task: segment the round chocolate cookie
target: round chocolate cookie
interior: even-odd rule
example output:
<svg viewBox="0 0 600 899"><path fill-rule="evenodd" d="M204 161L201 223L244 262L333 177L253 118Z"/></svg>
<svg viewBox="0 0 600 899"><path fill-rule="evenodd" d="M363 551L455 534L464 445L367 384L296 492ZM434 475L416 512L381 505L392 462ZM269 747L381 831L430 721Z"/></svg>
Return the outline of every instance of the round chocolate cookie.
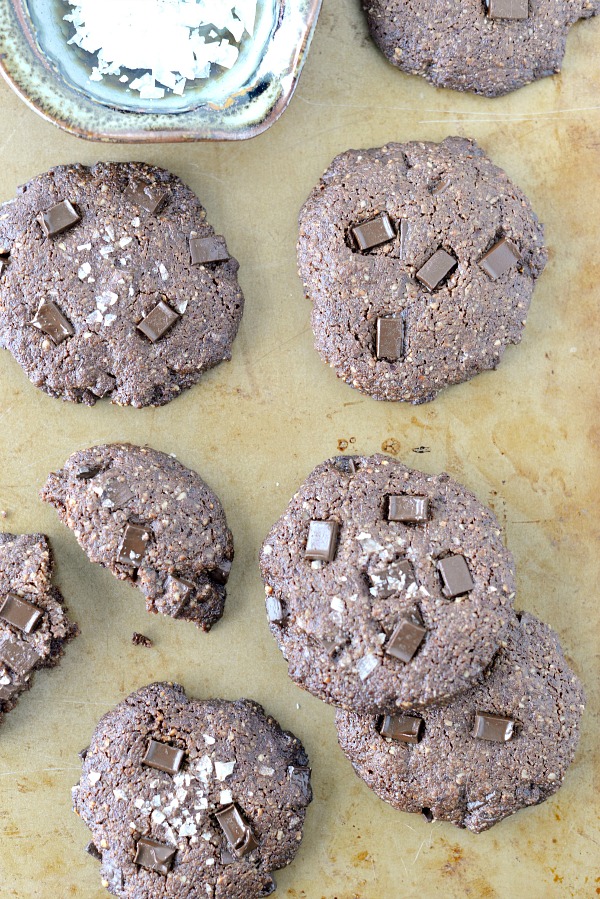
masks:
<svg viewBox="0 0 600 899"><path fill-rule="evenodd" d="M365 714L438 704L469 688L493 658L510 618L515 586L512 555L504 548L497 519L475 496L444 474L435 477L411 469L380 454L372 457L337 457L319 465L302 485L262 545L261 562L271 629L288 663L291 679L324 701Z"/></svg>
<svg viewBox="0 0 600 899"><path fill-rule="evenodd" d="M57 509L61 521L73 530L80 545L92 561L99 563L120 579L129 581L144 593L148 611L190 620L207 631L223 614L227 582L233 556L233 540L220 501L199 475L170 456L149 448L123 444L108 444L74 452L61 471L51 473L40 495Z"/></svg>
<svg viewBox="0 0 600 899"><path fill-rule="evenodd" d="M243 297L237 281L238 262L229 256L224 238L216 236L197 197L180 179L165 170L141 163L99 163L90 168L80 165L60 166L20 187L16 199L0 207L0 346L9 350L34 384L54 396L91 405L101 397L110 397L115 404L138 406L163 405L197 382L206 370L231 357L231 345L242 317Z"/></svg>
<svg viewBox="0 0 600 899"><path fill-rule="evenodd" d="M276 888L270 873L289 864L299 849L306 809L312 798L307 756L298 738L282 729L257 703L247 700L190 700L178 684L156 683L136 691L100 720L84 757L81 781L73 790L74 808L91 830L93 841L87 850L101 860L102 883L113 895L130 899L257 899L271 894Z"/></svg>
<svg viewBox="0 0 600 899"><path fill-rule="evenodd" d="M301 210L299 221L298 262L305 293L313 303L312 320L316 349L346 383L377 399L420 403L432 400L443 387L465 381L483 370L497 368L507 344L520 342L535 282L546 264L543 231L526 197L472 140L449 137L441 143L390 144L378 149L346 152L335 158Z"/></svg>
<svg viewBox="0 0 600 899"><path fill-rule="evenodd" d="M61 593L52 584L53 562L48 538L42 534L17 535L8 533L0 533L0 723L4 713L15 707L19 695L31 687L33 670L56 666L62 655L65 644L79 632L77 626L69 620Z"/></svg>
<svg viewBox="0 0 600 899"><path fill-rule="evenodd" d="M426 709L417 716L385 717L361 716L351 712L337 711L336 722L340 745L361 778L381 798L402 811L423 813L428 820L444 820L476 832L485 830L522 808L542 802L557 791L574 756L579 736L579 724L584 706L583 686L565 661L556 633L531 615L524 613L513 620L501 648L478 686L444 707Z"/></svg>
<svg viewBox="0 0 600 899"><path fill-rule="evenodd" d="M600 7L598 0L464 0L460 3L438 0L425 4L418 0L362 0L372 37L389 61L405 72L423 76L434 85L495 97L508 93L531 82L560 71L569 28L580 19L596 15Z"/></svg>

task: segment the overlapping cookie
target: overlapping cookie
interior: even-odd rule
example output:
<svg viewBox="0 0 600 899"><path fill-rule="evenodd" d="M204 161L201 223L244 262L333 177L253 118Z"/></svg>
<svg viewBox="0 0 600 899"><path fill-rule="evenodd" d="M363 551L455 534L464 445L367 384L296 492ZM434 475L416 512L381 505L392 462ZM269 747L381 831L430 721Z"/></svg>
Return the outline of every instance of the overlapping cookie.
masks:
<svg viewBox="0 0 600 899"><path fill-rule="evenodd" d="M238 262L229 255L224 238L215 234L197 197L178 177L162 169L141 163L99 163L89 168L82 165L59 166L20 187L16 199L0 206L0 346L9 349L34 384L53 396L90 405L107 396L115 403L134 406L163 405L197 382L204 371L231 357L231 346L242 316L243 296L237 281Z"/></svg>

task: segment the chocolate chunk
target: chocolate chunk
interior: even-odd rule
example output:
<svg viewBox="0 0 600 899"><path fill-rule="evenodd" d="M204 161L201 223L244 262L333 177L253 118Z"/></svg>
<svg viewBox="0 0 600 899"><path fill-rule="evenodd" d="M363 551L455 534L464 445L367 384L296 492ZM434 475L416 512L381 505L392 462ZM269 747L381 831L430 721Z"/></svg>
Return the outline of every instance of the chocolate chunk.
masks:
<svg viewBox="0 0 600 899"><path fill-rule="evenodd" d="M266 608L268 620L271 622L281 622L283 619L283 612L281 602L274 596L270 595L266 597Z"/></svg>
<svg viewBox="0 0 600 899"><path fill-rule="evenodd" d="M399 622L392 634L385 648L387 654L407 663L412 659L423 640L427 632L426 628L406 618L402 618Z"/></svg>
<svg viewBox="0 0 600 899"><path fill-rule="evenodd" d="M90 747L88 746L87 746L78 753L79 758L83 761L84 761L89 751Z"/></svg>
<svg viewBox="0 0 600 899"><path fill-rule="evenodd" d="M138 840L136 854L134 859L134 863L142 867L160 874L166 875L170 868L176 852L176 848L150 838L142 837Z"/></svg>
<svg viewBox="0 0 600 899"><path fill-rule="evenodd" d="M397 716L385 715L378 732L384 737L397 741L414 744L418 743L422 735L423 721L421 718L404 715Z"/></svg>
<svg viewBox="0 0 600 899"><path fill-rule="evenodd" d="M215 582L222 585L226 585L228 581L231 570L232 564L231 560L223 559L221 563L216 567L207 571L208 576Z"/></svg>
<svg viewBox="0 0 600 899"><path fill-rule="evenodd" d="M351 232L360 250L365 251L388 242L394 239L396 235L392 222L386 213L384 213L368 221L352 227Z"/></svg>
<svg viewBox="0 0 600 899"><path fill-rule="evenodd" d="M489 249L479 262L479 266L486 272L492 281L496 280L508 271L520 261L522 257L516 246L506 238L502 238Z"/></svg>
<svg viewBox="0 0 600 899"><path fill-rule="evenodd" d="M408 591L412 584L416 584L416 579L414 569L411 563L406 558L392 563L384 567L372 570L369 575L372 585L370 589L371 594L383 598L388 597L396 593Z"/></svg>
<svg viewBox="0 0 600 899"><path fill-rule="evenodd" d="M312 791L310 783L311 773L310 767L306 766L298 766L290 765L287 770L290 783L292 784L299 790L303 797L312 797Z"/></svg>
<svg viewBox="0 0 600 899"><path fill-rule="evenodd" d="M474 583L465 558L461 555L450 555L438 561L437 566L442 578L443 584L442 592L446 597L450 599L470 591L474 588Z"/></svg>
<svg viewBox="0 0 600 899"><path fill-rule="evenodd" d="M337 470L351 476L356 474L357 468L354 456L339 456L335 458L334 464Z"/></svg>
<svg viewBox="0 0 600 899"><path fill-rule="evenodd" d="M0 701L6 701L10 700L13 696L21 690L21 685L17 684L0 684Z"/></svg>
<svg viewBox="0 0 600 899"><path fill-rule="evenodd" d="M214 814L235 855L240 858L248 854L257 848L258 844L249 826L242 817L241 811L234 802Z"/></svg>
<svg viewBox="0 0 600 899"><path fill-rule="evenodd" d="M183 762L185 755L184 751L168 744L162 743L151 739L148 745L142 764L155 769L174 775L179 771Z"/></svg>
<svg viewBox="0 0 600 899"><path fill-rule="evenodd" d="M145 555L150 537L150 532L144 527L129 523L126 524L118 550L117 561L124 565L132 567L138 567Z"/></svg>
<svg viewBox="0 0 600 899"><path fill-rule="evenodd" d="M43 616L43 611L39 608L20 597L10 592L3 601L0 598L0 618L27 634L31 633L38 627Z"/></svg>
<svg viewBox="0 0 600 899"><path fill-rule="evenodd" d="M377 359L384 359L390 361L401 361L404 357L404 321L401 317L395 318L387 318L377 318L376 345L376 355Z"/></svg>
<svg viewBox="0 0 600 899"><path fill-rule="evenodd" d="M336 553L339 526L337 522L333 521L316 521L314 520L309 522L309 529L305 553L305 559L310 560L333 561Z"/></svg>
<svg viewBox="0 0 600 899"><path fill-rule="evenodd" d="M181 317L168 304L161 300L142 320L136 327L140 331L153 343L159 340L174 324Z"/></svg>
<svg viewBox="0 0 600 899"><path fill-rule="evenodd" d="M100 473L101 469L99 466L94 466L84 465L79 468L75 475L77 479L86 480L93 479L96 475Z"/></svg>
<svg viewBox="0 0 600 899"><path fill-rule="evenodd" d="M450 185L450 180L447 178L442 178L437 181L433 187L432 186L431 192L433 195L444 192Z"/></svg>
<svg viewBox="0 0 600 899"><path fill-rule="evenodd" d="M493 714L478 712L475 716L474 728L472 732L472 736L478 739L497 742L505 742L511 739L514 734L514 720L510 718Z"/></svg>
<svg viewBox="0 0 600 899"><path fill-rule="evenodd" d="M424 819L427 823L432 823L434 819L433 813L429 807L424 807L421 809L421 813Z"/></svg>
<svg viewBox="0 0 600 899"><path fill-rule="evenodd" d="M204 238L190 237L189 242L192 265L221 262L227 261L230 257L223 237L216 235Z"/></svg>
<svg viewBox="0 0 600 899"><path fill-rule="evenodd" d="M443 249L438 249L434 255L428 260L416 274L416 277L430 292L436 289L453 270L458 265L457 260Z"/></svg>
<svg viewBox="0 0 600 899"><path fill-rule="evenodd" d="M125 481L119 480L115 477L106 482L100 498L103 507L111 509L123 509L134 496L132 492Z"/></svg>
<svg viewBox="0 0 600 899"><path fill-rule="evenodd" d="M143 208L152 214L157 214L166 203L169 197L169 191L164 189L159 185L152 185L139 181L134 181L125 191L125 197L131 202L137 206Z"/></svg>
<svg viewBox="0 0 600 899"><path fill-rule="evenodd" d="M102 854L95 845L93 841L91 841L85 846L85 851L95 859L101 861L102 859Z"/></svg>
<svg viewBox="0 0 600 899"><path fill-rule="evenodd" d="M68 200L64 200L39 215L38 219L46 236L53 237L69 229L80 221L80 216Z"/></svg>
<svg viewBox="0 0 600 899"><path fill-rule="evenodd" d="M52 301L42 300L31 323L36 328L49 336L56 345L60 344L68 337L73 336L75 332L71 324L63 315L58 308Z"/></svg>
<svg viewBox="0 0 600 899"><path fill-rule="evenodd" d="M425 496L397 495L390 495L388 498L388 507L387 520L408 523L421 523L426 522L429 518L429 499Z"/></svg>
<svg viewBox="0 0 600 899"><path fill-rule="evenodd" d="M142 646L150 649L153 645L153 641L149 638L142 634L137 632L133 632L132 637L132 644L138 646Z"/></svg>
<svg viewBox="0 0 600 899"><path fill-rule="evenodd" d="M27 644L10 637L5 637L0 644L0 662L7 666L11 670L20 678L25 677L35 666L40 660L40 655L31 647Z"/></svg>
<svg viewBox="0 0 600 899"><path fill-rule="evenodd" d="M221 861L223 865L229 865L234 863L237 861L237 857L228 849L230 848L224 847L221 853Z"/></svg>
<svg viewBox="0 0 600 899"><path fill-rule="evenodd" d="M529 18L529 4L528 0L487 0L488 12L489 17L495 19L502 19L523 20Z"/></svg>
<svg viewBox="0 0 600 899"><path fill-rule="evenodd" d="M169 575L165 582L163 595L160 610L175 617L180 613L188 601L196 586L193 583L175 575Z"/></svg>
<svg viewBox="0 0 600 899"><path fill-rule="evenodd" d="M6 260L1 258L0 259L0 276L2 275L8 264Z"/></svg>

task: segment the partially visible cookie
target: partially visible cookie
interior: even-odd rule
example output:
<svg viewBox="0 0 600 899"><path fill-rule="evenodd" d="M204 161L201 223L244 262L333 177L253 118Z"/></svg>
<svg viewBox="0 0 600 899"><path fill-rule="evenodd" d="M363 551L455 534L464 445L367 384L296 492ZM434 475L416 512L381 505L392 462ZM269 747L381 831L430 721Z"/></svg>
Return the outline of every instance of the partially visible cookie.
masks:
<svg viewBox="0 0 600 899"><path fill-rule="evenodd" d="M513 558L502 542L500 528L493 513L447 475L427 475L381 455L332 458L318 466L304 482L264 542L260 560L271 630L288 662L290 677L300 686L327 702L358 712L389 712L444 702L473 685L496 653L512 614L511 606L515 588Z"/></svg>
<svg viewBox="0 0 600 899"><path fill-rule="evenodd" d="M298 264L306 296L313 302L312 323L317 351L344 382L376 399L420 403L433 400L441 389L499 365L507 345L520 342L536 280L541 274L547 259L542 228L527 198L472 140L449 137L441 143L395 143L369 150L348 151L335 158L302 208L299 219Z"/></svg>
<svg viewBox="0 0 600 899"><path fill-rule="evenodd" d="M74 452L61 471L51 473L40 495L56 508L62 521L74 531L78 541L91 560L107 568L117 577L138 587L145 594L147 610L189 620L207 631L223 614L227 582L233 557L233 540L220 501L197 473L185 467L173 457L149 448L125 444L108 444Z"/></svg>
<svg viewBox="0 0 600 899"><path fill-rule="evenodd" d="M312 798L307 755L298 739L281 728L257 703L247 700L189 700L179 684L157 683L136 691L101 719L85 752L80 784L73 789L74 807L93 833L93 854L100 858L102 883L113 895L130 899L257 899L271 894L276 888L270 873L289 864L299 849L306 809Z"/></svg>
<svg viewBox="0 0 600 899"><path fill-rule="evenodd" d="M0 532L0 719L15 706L19 695L31 687L33 671L57 665L63 653L65 644L78 633L77 625L68 618L62 595L52 584L53 562L48 538L42 534L18 535Z"/></svg>
<svg viewBox="0 0 600 899"><path fill-rule="evenodd" d="M598 0L463 0L459 3L437 0L425 4L417 0L362 0L372 37L389 61L407 73L421 75L434 85L494 97L513 91L531 82L560 71L569 29L577 21L597 14L600 7Z"/></svg>
<svg viewBox="0 0 600 899"><path fill-rule="evenodd" d="M579 738L579 725L584 706L584 689L566 661L555 632L531 615L524 613L513 620L501 648L478 686L441 708L430 708L400 719L376 718L339 710L336 719L340 746L353 764L356 772L380 797L402 811L423 813L428 820L444 820L476 832L484 831L521 808L542 802L557 791L573 758Z"/></svg>
<svg viewBox="0 0 600 899"><path fill-rule="evenodd" d="M107 396L115 403L134 406L163 405L197 382L204 371L231 357L231 346L242 316L243 296L237 281L238 262L229 255L224 238L215 234L197 197L179 178L165 170L142 163L98 163L94 166L72 165L56 167L19 188L17 198L0 207L0 345L10 351L34 384L53 396L90 405Z"/></svg>

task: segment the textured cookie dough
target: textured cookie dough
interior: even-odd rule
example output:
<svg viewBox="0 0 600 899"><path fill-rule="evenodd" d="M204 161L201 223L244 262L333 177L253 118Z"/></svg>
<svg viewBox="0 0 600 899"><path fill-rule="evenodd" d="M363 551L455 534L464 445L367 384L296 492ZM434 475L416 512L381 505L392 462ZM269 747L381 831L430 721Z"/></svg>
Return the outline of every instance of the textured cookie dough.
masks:
<svg viewBox="0 0 600 899"><path fill-rule="evenodd" d="M298 262L305 293L313 303L312 320L316 350L346 383L377 399L420 403L432 400L443 387L464 381L484 370L498 367L507 345L520 342L535 283L547 261L542 228L526 197L472 140L449 137L440 144L429 143L389 144L379 149L348 151L335 158L302 208L299 219ZM360 250L351 229L384 214L389 218L393 238L369 250ZM509 269L494 280L481 264L484 255L505 237L518 253ZM440 249L458 262L453 271L431 291L416 276ZM401 350L394 359L377 357L377 321L392 318L402 333Z"/></svg>
<svg viewBox="0 0 600 899"><path fill-rule="evenodd" d="M80 783L73 789L74 807L92 832L94 853L100 856L102 882L115 896L139 899L257 899L271 894L276 888L270 873L289 864L299 849L306 809L312 798L307 755L298 739L281 728L258 704L249 700L189 700L179 684L155 683L132 694L100 720L85 755ZM247 851L237 855L215 815L234 803L252 836ZM135 863L140 838L154 840L164 845L163 853L170 856L163 874ZM151 740L181 752L166 772L143 763Z"/></svg>
<svg viewBox="0 0 600 899"><path fill-rule="evenodd" d="M0 719L15 706L19 695L30 688L34 670L56 666L60 660L66 643L78 633L78 627L68 618L62 595L52 584L53 562L48 538L41 534L17 535L3 532L0 536Z"/></svg>
<svg viewBox="0 0 600 899"><path fill-rule="evenodd" d="M196 195L173 174L142 163L100 163L88 168L82 165L60 166L20 187L16 199L0 206L0 346L9 350L34 384L53 396L90 405L107 396L116 404L140 406L165 404L198 381L204 371L231 357L231 345L242 317L243 297L237 281L237 260L191 265L190 237L211 238L215 234ZM56 236L47 236L40 219L51 208L67 201L80 219ZM59 325L59 342L32 324L42 301L53 304L66 322ZM172 322L164 334L154 342L137 326L162 301L170 308L157 324ZM225 246L223 238L215 238L222 250Z"/></svg>
<svg viewBox="0 0 600 899"><path fill-rule="evenodd" d="M59 472L51 473L40 495L57 509L61 521L73 530L79 543L91 560L107 568L117 577L138 587L145 596L148 611L190 620L207 631L223 614L227 582L233 556L233 540L220 501L199 476L172 457L152 449L128 444L109 444L75 452Z"/></svg>
<svg viewBox="0 0 600 899"><path fill-rule="evenodd" d="M372 37L389 61L407 73L421 75L434 85L493 97L505 94L531 82L560 71L569 28L580 19L596 15L600 7L598 0L463 0L459 3L443 0L425 3L420 0L362 0ZM505 18L507 9L509 14L523 18Z"/></svg>
<svg viewBox="0 0 600 899"><path fill-rule="evenodd" d="M440 703L469 688L493 658L510 618L515 586L512 555L504 548L497 519L474 496L446 475L433 476L409 469L399 462L379 455L332 458L317 467L302 485L263 544L260 563L267 596L267 611L272 631L288 663L290 677L303 688L329 703L360 712L381 712ZM333 561L309 560L305 555L311 520L338 524ZM473 582L472 590L450 599L444 594L439 561L449 557L463 557ZM415 524L388 520L391 496L426 497L430 503L427 521ZM406 662L388 652L397 626L407 621L425 631L411 659ZM402 575L396 565L409 566Z"/></svg>
<svg viewBox="0 0 600 899"><path fill-rule="evenodd" d="M417 745L384 738L378 733L379 719L338 710L336 720L339 742L360 777L383 799L402 811L422 812L428 820L444 820L476 832L483 831L521 808L542 802L557 791L574 756L579 736L579 724L584 706L583 687L565 660L556 633L533 616L524 613L513 620L503 644L479 686L443 707L421 711L423 735ZM514 735L506 741L488 741L473 737L475 715L483 711L514 720Z"/></svg>

